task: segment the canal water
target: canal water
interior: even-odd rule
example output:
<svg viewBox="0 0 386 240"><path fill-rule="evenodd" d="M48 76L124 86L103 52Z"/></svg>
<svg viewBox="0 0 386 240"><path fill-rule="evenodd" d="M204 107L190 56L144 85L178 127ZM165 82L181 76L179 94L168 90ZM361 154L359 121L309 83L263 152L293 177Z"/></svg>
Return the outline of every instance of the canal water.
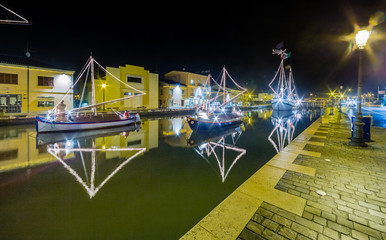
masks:
<svg viewBox="0 0 386 240"><path fill-rule="evenodd" d="M157 119L145 119L140 126L69 134L46 134L37 136L33 125L14 127L0 128L0 239L178 239L191 228L287 144L313 122L318 116L318 111L304 111L293 114L272 113L272 110L259 110L254 112L246 112L243 126L225 131L202 134L197 134L191 131L184 117Z"/></svg>

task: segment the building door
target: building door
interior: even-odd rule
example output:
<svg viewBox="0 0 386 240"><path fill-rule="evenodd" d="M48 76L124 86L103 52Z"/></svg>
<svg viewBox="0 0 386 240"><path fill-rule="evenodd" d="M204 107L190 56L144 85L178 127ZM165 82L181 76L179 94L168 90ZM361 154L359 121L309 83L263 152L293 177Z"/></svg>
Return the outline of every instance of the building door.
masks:
<svg viewBox="0 0 386 240"><path fill-rule="evenodd" d="M21 95L10 94L10 95L1 94L0 97L0 109L1 111L5 111L5 113L20 113L21 111Z"/></svg>

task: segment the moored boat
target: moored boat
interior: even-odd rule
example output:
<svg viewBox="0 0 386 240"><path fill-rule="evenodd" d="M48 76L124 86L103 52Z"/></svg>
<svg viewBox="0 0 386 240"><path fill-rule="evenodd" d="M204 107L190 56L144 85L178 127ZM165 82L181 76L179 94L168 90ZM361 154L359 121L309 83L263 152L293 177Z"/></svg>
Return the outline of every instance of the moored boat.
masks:
<svg viewBox="0 0 386 240"><path fill-rule="evenodd" d="M192 130L207 130L219 128L226 128L230 126L237 125L239 125L243 123L241 115L236 113L223 113L216 115L211 115L214 117L207 118L199 116L193 117L195 116L188 116L187 119L189 125Z"/></svg>
<svg viewBox="0 0 386 240"><path fill-rule="evenodd" d="M232 111L230 112L226 111L227 105L235 99L240 96L248 90L238 85L232 78L224 67L222 71L221 83L217 83L209 74L208 78L208 82L211 78L218 87L218 90L215 97L205 100L202 107L197 110L195 116L188 116L187 121L190 127L194 131L201 130L205 130L218 129L225 128L234 125L239 125L243 122L242 120L243 116L242 112L236 110L236 105L231 106ZM237 94L232 97L230 97L229 91L226 87L226 82L227 76L239 90ZM218 98L222 97L222 103L215 102Z"/></svg>
<svg viewBox="0 0 386 240"><path fill-rule="evenodd" d="M273 98L271 103L272 105L273 110L278 111L292 111L295 106L294 102L290 100L286 99L277 98Z"/></svg>
<svg viewBox="0 0 386 240"><path fill-rule="evenodd" d="M268 85L273 92L274 96L271 102L274 111L291 111L297 106L298 102L295 96L295 88L291 66L289 69L289 76L287 80L284 65L284 60L288 58L290 54L287 54L285 48L284 50L280 49L273 49L273 54L277 54L281 57L281 61L278 69L272 81Z"/></svg>
<svg viewBox="0 0 386 240"><path fill-rule="evenodd" d="M111 107L113 113L98 113L96 108L104 105L114 103L135 97L138 97L145 94L144 92L134 88L119 79L105 69L91 56L89 58L75 82L67 91L60 102L44 117L36 116L36 130L38 133L57 132L92 130L105 128L118 127L139 123L141 121L139 114L131 114L127 111L121 112L115 110ZM94 63L107 74L109 74L116 80L133 90L136 93L122 98L96 103L95 96L94 68ZM86 86L88 75L90 75L92 88L91 95L91 105L81 107L67 111L63 100L85 74L86 74L84 85ZM92 109L91 113L85 114L83 111ZM85 90L85 86L81 97L81 103L83 98Z"/></svg>
<svg viewBox="0 0 386 240"><path fill-rule="evenodd" d="M135 115L127 117L119 117L111 118L113 117L108 118L98 117L100 118L93 117L86 119L75 119L67 121L52 121L46 118L38 116L36 118L36 130L38 133L57 132L77 131L84 130L92 130L105 128L118 127L139 123L141 122L140 117L137 113Z"/></svg>

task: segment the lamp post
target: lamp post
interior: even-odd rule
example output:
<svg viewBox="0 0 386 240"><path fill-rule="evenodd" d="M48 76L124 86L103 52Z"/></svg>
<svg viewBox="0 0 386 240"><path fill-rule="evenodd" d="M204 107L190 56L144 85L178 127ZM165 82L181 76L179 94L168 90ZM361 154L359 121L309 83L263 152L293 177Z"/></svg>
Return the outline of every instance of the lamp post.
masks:
<svg viewBox="0 0 386 240"><path fill-rule="evenodd" d="M355 37L356 43L359 49L359 60L358 75L357 106L357 110L355 118L353 134L351 139L352 140L348 143L353 146L357 146L366 147L367 145L363 137L363 128L364 124L362 121L363 115L362 117L361 104L361 100L363 81L362 60L362 56L366 43L370 36L370 32L366 30L362 30L357 33Z"/></svg>
<svg viewBox="0 0 386 240"><path fill-rule="evenodd" d="M103 102L105 102L105 92L106 84L104 83L102 84L103 92ZM105 111L105 106L103 103L103 111Z"/></svg>

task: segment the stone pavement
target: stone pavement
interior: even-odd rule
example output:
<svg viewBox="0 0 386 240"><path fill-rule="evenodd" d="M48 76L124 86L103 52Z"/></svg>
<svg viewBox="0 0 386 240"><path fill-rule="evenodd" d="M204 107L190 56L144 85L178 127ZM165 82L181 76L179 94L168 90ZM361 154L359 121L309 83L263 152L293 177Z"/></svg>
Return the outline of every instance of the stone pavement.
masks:
<svg viewBox="0 0 386 240"><path fill-rule="evenodd" d="M315 122L265 165L187 233L181 239L339 239L386 239L386 129L372 127L372 138L376 142L371 142L367 148L352 147L348 145L350 133L350 124L347 117L338 113L335 108L334 116L325 115Z"/></svg>
<svg viewBox="0 0 386 240"><path fill-rule="evenodd" d="M386 239L386 128L372 127L371 132L374 142L370 142L368 148L353 147L348 145L350 133L350 123L346 116L335 111L334 117L325 116L322 118L324 123L319 126L320 133L315 133L311 140L324 143L324 146L306 144L303 149L321 153L320 157L309 156L300 154L295 160L295 164L316 168L316 173L314 177L292 171L286 172L274 188L306 199L306 205L301 216L295 214L269 203L263 202L241 233L237 239L371 239ZM318 195L317 190L322 190L327 195Z"/></svg>

